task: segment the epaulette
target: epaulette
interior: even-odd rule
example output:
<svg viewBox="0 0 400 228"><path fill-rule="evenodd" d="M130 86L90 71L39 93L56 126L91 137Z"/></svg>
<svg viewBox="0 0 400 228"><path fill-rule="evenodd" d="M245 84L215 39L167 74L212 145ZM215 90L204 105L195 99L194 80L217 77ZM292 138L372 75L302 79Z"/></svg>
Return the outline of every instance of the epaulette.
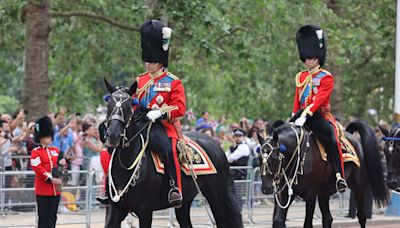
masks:
<svg viewBox="0 0 400 228"><path fill-rule="evenodd" d="M295 80L297 88L298 87L301 87L305 84L300 82L301 76L301 74L307 72L307 70L303 70L305 71L300 71L296 76Z"/></svg>
<svg viewBox="0 0 400 228"><path fill-rule="evenodd" d="M170 72L168 72L167 76L173 79L174 80L179 80L179 78Z"/></svg>
<svg viewBox="0 0 400 228"><path fill-rule="evenodd" d="M332 75L330 72L324 69L323 68L321 72L323 72L327 74L328 75Z"/></svg>
<svg viewBox="0 0 400 228"><path fill-rule="evenodd" d="M147 72L146 72L139 74L137 77L137 78L143 76L147 74Z"/></svg>
<svg viewBox="0 0 400 228"><path fill-rule="evenodd" d="M43 148L40 146L38 146L34 148L33 147L32 151L35 150L40 149L38 148Z"/></svg>

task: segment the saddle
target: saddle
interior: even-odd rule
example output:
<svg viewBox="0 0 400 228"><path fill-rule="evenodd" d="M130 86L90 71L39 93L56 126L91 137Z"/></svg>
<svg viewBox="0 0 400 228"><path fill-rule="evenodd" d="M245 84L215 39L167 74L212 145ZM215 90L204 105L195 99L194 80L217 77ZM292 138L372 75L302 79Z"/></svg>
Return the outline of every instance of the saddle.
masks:
<svg viewBox="0 0 400 228"><path fill-rule="evenodd" d="M191 176L190 168L192 162L193 165L193 170L196 176L201 175L217 174L217 171L214 165L208 155L202 147L188 137L184 136L187 144L186 151L182 151L182 150L178 145L177 150L178 154L182 172L187 176ZM160 156L156 152L152 151L151 154L154 164L156 171L161 174L165 174L165 167ZM189 164L185 161L192 161ZM186 153L187 158L184 158Z"/></svg>
<svg viewBox="0 0 400 228"><path fill-rule="evenodd" d="M359 167L360 167L360 161L356 151L354 147L351 143L346 137L343 131L343 126L342 128L341 124L337 123L337 129L339 137L339 141L342 151L343 162L352 162ZM316 140L317 144L318 145L322 160L326 162L328 161L328 156L326 151L324 147L320 141L318 139L314 138Z"/></svg>

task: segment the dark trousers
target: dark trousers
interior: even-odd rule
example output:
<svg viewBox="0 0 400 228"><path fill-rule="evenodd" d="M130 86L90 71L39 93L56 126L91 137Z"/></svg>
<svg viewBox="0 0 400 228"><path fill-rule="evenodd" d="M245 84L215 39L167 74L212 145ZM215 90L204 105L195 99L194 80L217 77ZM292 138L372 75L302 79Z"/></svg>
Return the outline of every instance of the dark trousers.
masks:
<svg viewBox="0 0 400 228"><path fill-rule="evenodd" d="M41 228L55 228L56 224L57 216L57 212L60 200L60 195L56 196L42 196L36 195L36 199L38 208L38 227Z"/></svg>
<svg viewBox="0 0 400 228"><path fill-rule="evenodd" d="M308 118L305 124L306 127L312 131L314 135L324 146L331 158L334 165L335 173L339 172L341 175L343 174L338 145L337 138L336 140L334 126L327 120L323 118L319 112L315 112L312 117ZM292 117L291 121L295 121L301 114L304 110L300 110Z"/></svg>

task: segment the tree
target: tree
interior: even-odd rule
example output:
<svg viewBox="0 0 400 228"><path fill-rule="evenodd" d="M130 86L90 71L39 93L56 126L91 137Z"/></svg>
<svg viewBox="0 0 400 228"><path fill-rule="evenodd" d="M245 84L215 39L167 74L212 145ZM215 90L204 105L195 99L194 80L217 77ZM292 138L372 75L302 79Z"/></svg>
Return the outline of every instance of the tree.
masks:
<svg viewBox="0 0 400 228"><path fill-rule="evenodd" d="M48 109L48 90L49 86L48 71L48 36L51 29L50 25L49 4L48 0L41 1L29 0L25 9L26 11L26 51L25 74L25 86L23 100L23 106L29 113L30 119L36 119L46 114Z"/></svg>

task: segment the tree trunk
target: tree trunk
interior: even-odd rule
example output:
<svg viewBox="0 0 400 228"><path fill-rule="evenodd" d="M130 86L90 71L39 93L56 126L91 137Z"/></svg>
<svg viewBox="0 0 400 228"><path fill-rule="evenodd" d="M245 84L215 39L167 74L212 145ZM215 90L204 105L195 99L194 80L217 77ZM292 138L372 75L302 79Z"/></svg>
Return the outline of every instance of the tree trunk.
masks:
<svg viewBox="0 0 400 228"><path fill-rule="evenodd" d="M48 37L51 29L50 25L49 2L48 0L37 1L33 0L29 0L26 9L26 44L25 67L25 87L23 97L23 108L28 111L28 120L34 120L48 113L48 90L49 86L48 69Z"/></svg>
<svg viewBox="0 0 400 228"><path fill-rule="evenodd" d="M335 82L333 92L331 98L332 113L336 116L342 118L342 121L342 122L346 120L343 119L344 117L343 102L342 80L341 75L341 71L339 67L335 66L334 65L331 69L331 74L332 72Z"/></svg>

